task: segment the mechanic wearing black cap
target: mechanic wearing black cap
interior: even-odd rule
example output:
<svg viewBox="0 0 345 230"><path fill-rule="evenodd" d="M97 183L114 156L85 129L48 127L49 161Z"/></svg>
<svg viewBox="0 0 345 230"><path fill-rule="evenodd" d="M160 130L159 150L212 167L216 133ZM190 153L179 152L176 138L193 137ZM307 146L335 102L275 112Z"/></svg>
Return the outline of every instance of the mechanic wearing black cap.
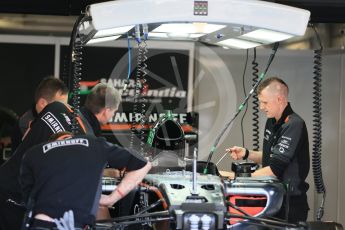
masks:
<svg viewBox="0 0 345 230"><path fill-rule="evenodd" d="M255 151L236 146L227 149L234 160L249 159L257 163L262 163L262 168L254 172L251 176L275 176L283 182L289 187L288 192L289 199L288 212L288 221L295 222L307 220L309 207L306 193L309 187L305 180L309 172L310 164L308 135L306 125L303 119L293 111L288 101L288 86L284 81L276 77L272 77L265 80L260 84L257 91L260 104L260 109L266 114L267 118L264 135L263 151ZM278 217L285 219L287 209L284 204L277 216Z"/></svg>
<svg viewBox="0 0 345 230"><path fill-rule="evenodd" d="M47 141L52 134L66 130L71 131L72 112L67 104L56 101L51 103L45 107L39 115L33 122L27 134L10 159L0 166L0 229L3 230L11 229L15 230L20 229L21 223L25 212L25 208L22 204L22 195L20 186L18 181L19 179L19 171L23 155L28 149L37 144ZM77 127L83 134L84 132L83 125L78 122Z"/></svg>
<svg viewBox="0 0 345 230"><path fill-rule="evenodd" d="M0 166L0 230L13 229L15 230L20 228L25 208L20 205L21 201L21 193L20 186L18 182L19 170L22 157L25 151L34 145L47 140L54 131L50 128L49 124L40 119L45 114L49 111L50 113L55 114L55 118L65 120L61 113L56 113L57 110L65 114L70 113L66 107L68 95L68 89L62 81L53 77L48 77L43 79L37 87L35 93L35 104L32 109L25 113L21 118L12 138L13 149L15 149L10 159ZM68 129L68 123L61 121L57 127L63 127ZM27 137L22 142L23 135ZM36 126L34 129L30 129L30 127ZM29 134L29 129L32 132Z"/></svg>
<svg viewBox="0 0 345 230"><path fill-rule="evenodd" d="M65 211L72 210L74 213L75 223L75 227L80 228L94 224L97 209L99 204L106 206L110 206L119 200L135 187L144 177L151 168L151 164L144 159L141 155L134 151L122 148L106 141L104 138L87 135L79 135L74 137L69 133L63 132L51 138L56 140L48 142L36 146L27 151L23 159L21 174L21 182L26 201L30 198L34 201L33 210L33 221L31 229L49 229L55 227L54 218L62 217ZM106 163L114 168L121 169L125 168L128 171L115 190L109 195L101 195L101 188L100 186L102 173Z"/></svg>
<svg viewBox="0 0 345 230"><path fill-rule="evenodd" d="M4 230L11 229L15 230L20 228L24 213L25 208L21 206L21 198L22 198L20 186L18 182L20 164L25 151L37 144L47 141L52 134L64 131L71 131L72 127L73 111L67 103L67 96L66 101L62 102L56 101L49 104L41 111L36 119L32 123L22 142L9 160L0 167L0 230ZM113 87L101 85L96 92L97 95L99 90L103 96L99 97L105 102L101 104L103 106L96 115L100 122L107 121L113 116L119 105L121 100L121 97L118 91ZM76 128L80 134L93 133L94 129L86 120L81 117L77 116ZM103 91L107 93L102 94Z"/></svg>

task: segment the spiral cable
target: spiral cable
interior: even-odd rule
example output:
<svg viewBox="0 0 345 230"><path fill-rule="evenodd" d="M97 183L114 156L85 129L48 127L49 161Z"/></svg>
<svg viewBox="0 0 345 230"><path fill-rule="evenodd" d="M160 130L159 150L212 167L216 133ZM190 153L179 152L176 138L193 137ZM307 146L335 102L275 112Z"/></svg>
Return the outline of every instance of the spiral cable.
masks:
<svg viewBox="0 0 345 230"><path fill-rule="evenodd" d="M81 14L78 18L73 28L72 34L69 46L71 51L70 62L70 67L68 83L69 87L71 88L72 98L71 104L73 108L73 116L71 124L71 130L73 134L80 134L79 124L77 119L79 112L80 102L80 98L79 94L80 90L80 83L82 72L81 74L82 69L82 65L83 35L79 34L79 28L83 22L91 20L91 17Z"/></svg>
<svg viewBox="0 0 345 230"><path fill-rule="evenodd" d="M320 49L314 51L314 68L313 75L314 73L313 82L313 133L312 162L312 166L314 177L314 181L317 193L319 194L323 194L321 203L319 208L317 212L317 220L321 220L323 216L324 212L324 206L326 194L326 190L323 179L321 165L322 136L322 102L321 100L322 92L322 46L320 40L317 34L317 37L320 43ZM315 31L316 32L315 28L313 27Z"/></svg>
<svg viewBox="0 0 345 230"><path fill-rule="evenodd" d="M73 114L72 125L71 129L73 134L80 134L79 132L79 128L77 119L80 106L80 93L79 95L80 89L80 83L82 72L81 74L82 68L82 54L83 46L80 40L77 40L74 47L73 51L74 67L72 85L72 98Z"/></svg>
<svg viewBox="0 0 345 230"><path fill-rule="evenodd" d="M148 37L148 26L145 24L142 25L144 38L141 40L140 25L135 25L135 40L137 41L138 47L137 66L135 78L135 91L133 104L133 108L134 120L132 120L131 128L130 147L133 148L134 146L134 139L136 134L139 134L140 144L140 150L146 157L145 144L145 130L144 132L146 121L146 105L147 101L146 97L148 89L148 86L146 78L147 74L147 65L146 63L148 50L146 41ZM139 122L135 121L138 114L139 116Z"/></svg>
<svg viewBox="0 0 345 230"><path fill-rule="evenodd" d="M253 150L258 151L260 146L259 135L259 103L258 96L256 92L254 92L252 98L253 108L252 106L253 112L252 111L253 119L252 117L253 124L252 122L253 128ZM258 64L256 60L256 48L254 48L254 55L252 63L252 67L253 73L252 72L253 78L253 82L252 86L255 86L256 82L257 83L259 79L258 71L259 73Z"/></svg>
<svg viewBox="0 0 345 230"><path fill-rule="evenodd" d="M141 43L142 42L138 42L138 49L137 62L137 66L136 73L134 81L135 81L134 97L133 106L133 117L131 127L130 146L130 148L134 148L134 141L136 133L136 124L137 126L136 115L138 114L138 110L141 88L142 88L140 79L141 79L142 58L142 54L143 50Z"/></svg>
<svg viewBox="0 0 345 230"><path fill-rule="evenodd" d="M141 98L140 105L141 103L140 120L140 141L141 139L140 146L140 150L143 154L145 151L145 139L144 130L146 122L146 115L145 117L146 111L146 105L147 101L146 97L148 89L148 85L147 82L146 77L148 73L147 70L147 66L146 62L148 58L147 57L148 50L146 40L145 38L143 41L144 44L143 48L143 52L141 53L142 57L142 63L140 71L141 71L141 87L142 85L141 92Z"/></svg>
<svg viewBox="0 0 345 230"><path fill-rule="evenodd" d="M323 182L322 173L320 169L321 163L321 159L322 137L322 109L321 104L322 106L321 99L321 72L322 50L314 50L314 70L313 75L314 73L313 81L314 79L313 86L313 126L313 163L314 181L316 185L317 191L319 193L325 192L325 188Z"/></svg>

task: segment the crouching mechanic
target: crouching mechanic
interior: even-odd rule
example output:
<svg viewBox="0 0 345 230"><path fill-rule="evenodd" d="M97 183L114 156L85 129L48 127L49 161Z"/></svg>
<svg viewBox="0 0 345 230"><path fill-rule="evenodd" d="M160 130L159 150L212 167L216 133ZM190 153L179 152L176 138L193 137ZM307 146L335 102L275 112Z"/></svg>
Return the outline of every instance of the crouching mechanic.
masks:
<svg viewBox="0 0 345 230"><path fill-rule="evenodd" d="M65 211L72 210L74 214L74 220L76 229L81 228L83 229L94 224L96 213L99 205L111 206L123 197L136 186L144 177L151 168L151 164L144 159L140 154L134 151L117 146L108 142L104 138L85 135L80 135L73 137L69 132L62 132L51 136L53 140L36 146L27 151L23 158L20 176L24 199L33 213L33 218L30 224L30 229L49 229L56 228L56 224L53 222L55 218L61 218ZM115 190L110 195L101 195L101 179L103 170L107 163L115 169L122 169L126 168L127 173Z"/></svg>

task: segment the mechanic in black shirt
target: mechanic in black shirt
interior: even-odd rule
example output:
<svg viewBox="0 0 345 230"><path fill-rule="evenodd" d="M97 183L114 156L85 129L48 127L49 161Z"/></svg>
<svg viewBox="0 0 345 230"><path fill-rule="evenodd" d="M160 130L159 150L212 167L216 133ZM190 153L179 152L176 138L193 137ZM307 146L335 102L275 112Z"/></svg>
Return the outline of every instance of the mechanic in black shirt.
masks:
<svg viewBox="0 0 345 230"><path fill-rule="evenodd" d="M10 159L0 166L0 229L5 230L9 229L14 230L20 229L25 210L25 206L21 205L22 201L22 195L19 180L19 171L23 155L28 149L37 144L47 141L52 134L63 131L71 131L72 111L67 104L56 101L49 104L42 110L37 119L32 122L31 127L20 145ZM83 123L78 123L77 126L81 133L85 133L85 129Z"/></svg>
<svg viewBox="0 0 345 230"><path fill-rule="evenodd" d="M262 163L262 168L254 172L251 176L275 176L288 186L289 205L288 220L292 222L305 221L308 216L308 212L309 208L306 194L309 187L305 180L309 172L310 164L308 135L306 125L303 119L293 111L288 101L288 86L284 81L276 77L272 77L265 80L260 84L257 91L260 104L260 109L266 114L267 118L264 135L263 152L259 151L247 150L246 148L235 146L231 148L227 149L234 160L249 159L257 163ZM283 206L277 216L286 219L286 208L283 202Z"/></svg>
<svg viewBox="0 0 345 230"><path fill-rule="evenodd" d="M22 142L9 160L0 167L0 230L12 229L15 230L20 228L24 213L25 208L20 206L22 196L20 186L18 180L21 161L24 154L28 149L37 144L47 141L52 134L64 131L71 131L72 127L73 111L67 103L62 103L57 101L49 104L39 113L38 118L33 121L30 128ZM104 106L99 114L100 121L106 120L107 121L112 118L120 103L121 97L118 91L113 87L107 85L100 87L106 92L106 96L102 97ZM89 133L93 134L93 127L81 116L77 116L77 131L82 134Z"/></svg>
<svg viewBox="0 0 345 230"><path fill-rule="evenodd" d="M52 102L56 101L60 101L66 103L68 98L68 89L64 82L57 78L53 77L47 77L42 80L36 88L34 97L35 103L32 108L27 111L19 118L18 123L14 127L13 133L11 139L11 143L12 153L14 153L16 149L22 141L24 134L26 133L34 119L38 117L38 115L45 107L47 105Z"/></svg>
<svg viewBox="0 0 345 230"><path fill-rule="evenodd" d="M109 106L107 104L112 101L121 101L121 96L119 92L115 88L110 85L103 83L99 83L93 87L91 91L87 96L84 105L80 110L83 117L87 120L90 125L95 136L101 136L101 125L105 124L113 117L114 113L110 114Z"/></svg>
<svg viewBox="0 0 345 230"><path fill-rule="evenodd" d="M80 110L80 114L83 119L87 121L86 123L89 124L88 128L94 135L98 137L102 136L101 125L108 123L110 119L114 116L114 110L108 109L115 107L108 103L117 102L121 102L121 95L118 90L117 90L111 85L104 83L99 83L93 87L91 91L87 96L84 105ZM115 177L119 176L119 171L109 168L104 169L104 176Z"/></svg>
<svg viewBox="0 0 345 230"><path fill-rule="evenodd" d="M31 148L25 155L23 159L21 174L21 181L26 202L30 195L34 202L33 211L34 220L31 229L39 229L57 227L52 219L62 217L65 211L71 210L74 212L75 226L81 228L94 223L97 209L99 204L107 206L111 206L135 187L144 177L151 168L151 164L144 159L141 155L135 152L107 142L104 138L87 135L80 135L73 137L65 132L63 132L53 138L59 137L58 140L44 143ZM109 195L101 195L101 178L103 170L107 163L114 168L121 169L125 168L128 171L115 190Z"/></svg>
<svg viewBox="0 0 345 230"><path fill-rule="evenodd" d="M53 132L46 123L39 119L39 122L34 122L35 118L40 118L39 113L43 111L50 111L54 113L62 107L63 111L67 109L64 103L67 103L68 93L68 89L62 81L53 77L49 77L43 79L37 87L35 91L35 104L32 109L28 111L20 118L19 123L15 126L11 141L12 150L14 150L10 159L0 166L0 230L13 229L13 230L20 229L25 209L25 208L21 206L21 193L20 186L18 182L19 170L22 157L26 150L36 144L46 141ZM34 123L38 123L30 135L28 129L35 124ZM57 106L49 104L55 101L62 101L60 102L56 102ZM25 135L31 136L23 141L22 139ZM61 125L68 128L68 124L60 124ZM58 118L60 113L57 113Z"/></svg>

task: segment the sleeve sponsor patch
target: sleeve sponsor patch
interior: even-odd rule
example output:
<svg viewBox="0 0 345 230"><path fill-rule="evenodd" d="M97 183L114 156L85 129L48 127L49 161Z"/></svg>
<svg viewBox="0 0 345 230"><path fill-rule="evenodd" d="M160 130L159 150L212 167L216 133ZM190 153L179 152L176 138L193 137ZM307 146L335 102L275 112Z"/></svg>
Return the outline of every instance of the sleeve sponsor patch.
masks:
<svg viewBox="0 0 345 230"><path fill-rule="evenodd" d="M48 112L41 117L41 118L50 128L53 132L53 133L57 133L60 132L65 131L65 129L61 124L59 120L50 112Z"/></svg>
<svg viewBox="0 0 345 230"><path fill-rule="evenodd" d="M44 145L43 146L43 152L45 153L52 149L59 147L75 145L80 145L88 147L89 146L89 142L87 139L83 138L77 138L73 139L68 139L51 142Z"/></svg>
<svg viewBox="0 0 345 230"><path fill-rule="evenodd" d="M280 142L279 144L278 142L279 148L279 152L282 153L283 153L290 148L290 143L292 139L291 137L283 136L282 135Z"/></svg>

